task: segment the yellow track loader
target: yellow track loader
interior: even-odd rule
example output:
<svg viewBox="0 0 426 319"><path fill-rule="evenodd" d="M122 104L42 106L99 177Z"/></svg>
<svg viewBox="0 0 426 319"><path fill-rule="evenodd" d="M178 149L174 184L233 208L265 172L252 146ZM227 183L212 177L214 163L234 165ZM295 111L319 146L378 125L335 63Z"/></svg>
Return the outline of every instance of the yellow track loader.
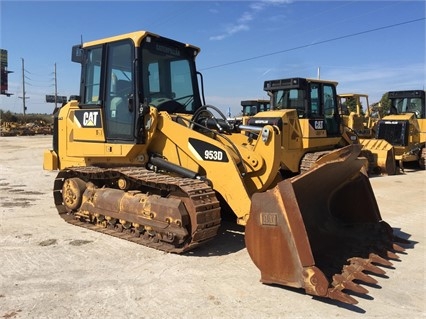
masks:
<svg viewBox="0 0 426 319"><path fill-rule="evenodd" d="M364 294L368 291L359 284L376 282L370 274L384 274L382 267L389 267L397 252L403 250L389 225L382 219L368 178L362 171L363 161L358 158L360 145L349 145L336 151L330 160L316 162L306 173L284 180L279 171L281 163L282 137L289 132L270 122L262 126L232 127L218 107L205 104L203 90L199 88L202 78L196 69L195 60L200 48L144 31L139 31L73 46L72 60L82 65L80 95L63 106L54 115L53 148L44 152L44 169L59 171L53 185L53 198L59 215L69 223L168 252L183 253L216 237L221 223L221 207L230 207L235 215L237 223L246 226L245 237L248 252L260 271L263 283L302 288L309 294L352 304L358 302L350 294ZM250 137L241 131L254 133Z"/></svg>
<svg viewBox="0 0 426 319"><path fill-rule="evenodd" d="M377 122L381 117L373 117L369 103L367 94L353 93L344 93L338 95L338 101L341 115L344 126L349 128L355 131L359 138L373 138L375 134Z"/></svg>
<svg viewBox="0 0 426 319"><path fill-rule="evenodd" d="M297 78L285 78L287 79L270 80L264 81L264 89L270 97L271 111L258 112L245 120L248 125L261 127L267 124L276 125L281 128L281 145L282 149L280 170L284 176L293 176L307 171L319 158L326 159L332 151L347 145L358 143L357 136L349 131L342 131L338 107L336 90L337 82L317 79Z"/></svg>
<svg viewBox="0 0 426 319"><path fill-rule="evenodd" d="M395 153L393 145L385 139L380 139L376 138L377 126L380 118L372 116L372 112L368 100L368 95L355 93L338 94L339 101L339 105L344 127L354 131L359 138L359 143L363 146L361 154L369 160L369 166L368 171L372 174L383 174L392 175L396 174L397 170L395 159ZM365 110L364 114L362 102L364 102ZM351 105L353 109L350 109Z"/></svg>
<svg viewBox="0 0 426 319"><path fill-rule="evenodd" d="M242 115L245 116L252 116L260 112L267 111L271 109L270 102L270 100L258 99L256 100L245 100L241 101L242 111Z"/></svg>
<svg viewBox="0 0 426 319"><path fill-rule="evenodd" d="M241 114L234 117L230 117L227 119L230 124L234 126L246 125L250 117L260 112L269 111L271 108L270 104L270 100L256 99L258 100L242 100L241 102L242 110Z"/></svg>
<svg viewBox="0 0 426 319"><path fill-rule="evenodd" d="M421 90L410 90L406 91L391 91L386 94L391 102L390 110L390 114L382 118L378 123L376 137L378 139L383 139L392 144L395 150L395 159L399 164L400 168L403 170L404 163L411 162L417 162L420 169L426 169L426 106L425 91Z"/></svg>

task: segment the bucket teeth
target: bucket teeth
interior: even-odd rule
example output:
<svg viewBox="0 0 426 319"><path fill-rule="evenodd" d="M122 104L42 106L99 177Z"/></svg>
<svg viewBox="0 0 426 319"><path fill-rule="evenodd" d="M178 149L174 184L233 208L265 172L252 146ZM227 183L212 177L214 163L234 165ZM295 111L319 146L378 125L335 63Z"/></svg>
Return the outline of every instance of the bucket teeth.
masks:
<svg viewBox="0 0 426 319"><path fill-rule="evenodd" d="M374 285L378 283L378 281L372 277L362 272L357 272L354 277L355 277L355 279L362 281L369 284L374 284Z"/></svg>
<svg viewBox="0 0 426 319"><path fill-rule="evenodd" d="M371 253L369 257L370 261L376 264L378 264L382 266L388 267L392 267L394 265L391 262L377 255L378 254Z"/></svg>
<svg viewBox="0 0 426 319"><path fill-rule="evenodd" d="M373 284L374 285L378 283L378 281L372 277L362 272L362 269L353 265L349 265L344 267L344 273L348 272L350 274L354 277L353 278L364 282L369 284Z"/></svg>
<svg viewBox="0 0 426 319"><path fill-rule="evenodd" d="M378 275L384 275L387 273L384 270L370 263L366 263L364 266L364 268L365 270L375 274Z"/></svg>
<svg viewBox="0 0 426 319"><path fill-rule="evenodd" d="M349 280L342 275L341 274L337 274L333 276L333 281L332 285L335 287L341 287L344 289L350 290L357 293L362 294L367 294L369 291L363 287Z"/></svg>
<svg viewBox="0 0 426 319"><path fill-rule="evenodd" d="M371 263L370 259L366 259L355 257L349 259L350 263L358 268L359 266L360 271L366 270L377 275L384 275L386 272L382 269L372 264Z"/></svg>
<svg viewBox="0 0 426 319"><path fill-rule="evenodd" d="M399 252L401 253L405 251L405 248L402 247L395 243L393 243L393 248L392 246L393 250L396 250L394 251Z"/></svg>
<svg viewBox="0 0 426 319"><path fill-rule="evenodd" d="M351 304L357 304L358 302L357 300L347 294L336 288L330 288L328 291L328 297L331 299L337 300L344 303Z"/></svg>
<svg viewBox="0 0 426 319"><path fill-rule="evenodd" d="M389 259L399 260L400 259L399 256L394 253L390 251L387 251L386 254Z"/></svg>

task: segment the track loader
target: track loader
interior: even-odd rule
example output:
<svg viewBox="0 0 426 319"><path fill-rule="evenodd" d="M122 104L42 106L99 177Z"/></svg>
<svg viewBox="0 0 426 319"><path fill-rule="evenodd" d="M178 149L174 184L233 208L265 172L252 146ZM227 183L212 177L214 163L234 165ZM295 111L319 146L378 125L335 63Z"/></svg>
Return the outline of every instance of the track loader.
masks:
<svg viewBox="0 0 426 319"><path fill-rule="evenodd" d="M343 123L344 126L354 130L359 138L374 138L376 129L377 121L381 118L372 116L367 94L353 93L344 93L338 95L338 102Z"/></svg>
<svg viewBox="0 0 426 319"><path fill-rule="evenodd" d="M207 242L215 237L221 224L221 207L231 207L238 224L246 226L245 234L247 250L260 271L261 282L301 288L309 294L352 304L358 302L350 295L368 293L361 283L377 282L370 274L381 274L402 249L390 226L382 219L368 178L362 170L363 161L358 158L359 145L349 145L336 151L331 161L318 161L304 174L284 180L280 173L282 136L288 134L273 123L257 126L232 127L218 108L204 103L201 75L196 71L195 60L200 48L144 31L138 31L73 46L72 60L82 65L80 96L60 108L54 115L53 148L44 152L44 170L59 170L53 186L53 198L59 215L69 223L168 252L183 253ZM256 133L256 138L242 134L241 130Z"/></svg>
<svg viewBox="0 0 426 319"><path fill-rule="evenodd" d="M242 110L240 115L233 117L226 118L231 125L238 127L240 125L246 125L250 117L258 113L270 110L270 100L258 99L254 100L242 100L241 102Z"/></svg>
<svg viewBox="0 0 426 319"><path fill-rule="evenodd" d="M393 145L385 139L376 138L377 127L380 117L372 117L372 112L368 100L368 95L356 93L346 93L338 95L339 105L341 115L343 122L343 126L355 132L359 139L359 143L363 146L361 154L369 160L369 174L382 174L393 175L397 173L397 168L395 160L395 151ZM365 108L365 114L364 114L362 102L364 102ZM352 105L352 110L350 109Z"/></svg>
<svg viewBox="0 0 426 319"><path fill-rule="evenodd" d="M404 163L411 162L417 162L420 169L426 169L426 106L425 91L421 90L410 90L406 91L391 91L386 93L391 103L390 110L390 114L382 118L377 125L376 139L383 139L392 144L395 150L395 159L399 164L400 168L404 170Z"/></svg>
<svg viewBox="0 0 426 319"><path fill-rule="evenodd" d="M296 78L277 79L264 81L264 89L270 97L271 110L257 113L246 120L247 124L253 126L262 126L268 124L277 125L282 130L281 139L281 162L280 171L285 176L291 176L308 171L316 161L320 159L324 160L329 156L333 156L332 151L350 144L358 144L358 137L350 131L342 131L341 126L341 120L338 109L336 89L337 82L318 79Z"/></svg>
<svg viewBox="0 0 426 319"><path fill-rule="evenodd" d="M242 111L242 115L245 116L252 116L260 112L266 111L270 110L271 106L270 105L270 100L258 99L256 100L243 100L241 101Z"/></svg>

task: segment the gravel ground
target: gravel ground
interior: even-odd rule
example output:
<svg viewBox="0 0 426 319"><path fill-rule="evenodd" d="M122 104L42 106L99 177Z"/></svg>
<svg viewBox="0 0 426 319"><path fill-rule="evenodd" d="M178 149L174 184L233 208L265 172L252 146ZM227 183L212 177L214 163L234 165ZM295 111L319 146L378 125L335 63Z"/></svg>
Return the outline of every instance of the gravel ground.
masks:
<svg viewBox="0 0 426 319"><path fill-rule="evenodd" d="M357 297L359 304L351 306L328 300L319 300L298 290L264 285L259 282L260 273L251 260L244 246L243 228L225 222L217 239L191 253L183 255L168 254L105 235L67 224L57 215L52 196L52 187L56 172L42 171L43 150L51 147L51 136L32 136L28 137L0 137L0 318L239 318L426 318L425 297L425 226L426 172L409 169L401 175L370 178L383 217L400 235L412 241L411 246L385 275L375 287L368 287L370 293L363 298Z"/></svg>

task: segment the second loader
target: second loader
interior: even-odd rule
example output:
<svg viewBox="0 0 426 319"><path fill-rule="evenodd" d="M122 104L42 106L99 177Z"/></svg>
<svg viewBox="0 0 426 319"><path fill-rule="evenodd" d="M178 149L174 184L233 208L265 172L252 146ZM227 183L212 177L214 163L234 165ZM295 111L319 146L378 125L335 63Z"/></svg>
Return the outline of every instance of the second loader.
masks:
<svg viewBox="0 0 426 319"><path fill-rule="evenodd" d="M245 116L252 116L260 112L270 110L270 100L258 99L256 100L243 100L241 101L242 111L242 115Z"/></svg>
<svg viewBox="0 0 426 319"><path fill-rule="evenodd" d="M352 304L358 303L354 296L368 293L361 283L376 283L375 275L381 275L403 249L389 224L382 219L370 182L363 169L363 160L358 157L360 145L352 144L334 151L329 160L318 161L304 173L285 180L279 172L281 166L282 140L294 132L290 129L299 116L295 111L281 130L282 124L265 121L264 125L242 125L238 128L231 126L219 109L204 102L202 78L196 69L195 60L200 48L144 31L137 31L73 46L72 60L81 64L80 96L63 106L54 114L53 147L44 153L44 169L59 170L53 186L53 198L59 216L69 223L167 252L184 253L215 238L221 224L223 207L230 207L238 224L245 226L245 240L248 253L261 272L261 282L301 288L308 294ZM329 125L324 118L315 125Z"/></svg>
<svg viewBox="0 0 426 319"><path fill-rule="evenodd" d="M419 168L423 170L426 169L426 91L422 90L408 90L404 91L391 91L386 93L390 101L390 113L378 121L377 128L376 138L385 140L392 144L395 150L395 159L399 164L400 168L403 170L406 163L410 162L417 163Z"/></svg>
<svg viewBox="0 0 426 319"><path fill-rule="evenodd" d="M271 103L271 110L257 113L246 120L246 124L260 127L267 124L275 125L281 128L281 165L280 170L284 176L291 176L306 172L320 159L324 161L333 158L333 151L349 144L357 144L358 140L356 135L349 131L342 131L341 126L341 120L338 109L336 88L337 82L319 79L297 78L284 78L286 79L268 80L264 82L264 89L270 97Z"/></svg>
<svg viewBox="0 0 426 319"><path fill-rule="evenodd" d="M372 110L370 107L367 94L353 93L338 94L340 112L343 122L343 126L356 133L359 138L359 143L363 146L361 154L369 160L369 173L374 174L382 174L393 175L397 173L397 168L395 160L395 153L394 146L385 139L376 138L377 126L381 118L372 116ZM365 110L364 114L362 102L364 102Z"/></svg>
<svg viewBox="0 0 426 319"><path fill-rule="evenodd" d="M248 120L250 119L250 117L260 112L262 112L270 110L270 100L258 99L255 99L251 100L243 100L240 102L242 107L242 111L240 115L233 117L227 118L228 122L235 126L244 125L246 125Z"/></svg>
<svg viewBox="0 0 426 319"><path fill-rule="evenodd" d="M377 121L381 118L372 116L367 94L357 93L344 93L338 95L338 101L341 115L344 126L356 132L359 138L374 138L376 129ZM363 111L365 106L365 112Z"/></svg>

